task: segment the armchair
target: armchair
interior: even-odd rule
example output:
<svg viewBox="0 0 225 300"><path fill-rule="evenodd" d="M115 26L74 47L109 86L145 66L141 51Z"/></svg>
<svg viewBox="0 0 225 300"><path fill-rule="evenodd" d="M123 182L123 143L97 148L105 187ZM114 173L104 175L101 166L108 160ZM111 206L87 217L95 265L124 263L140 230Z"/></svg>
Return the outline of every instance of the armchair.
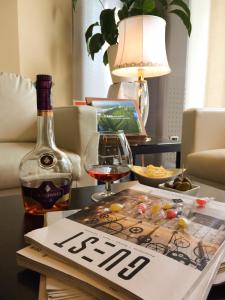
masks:
<svg viewBox="0 0 225 300"><path fill-rule="evenodd" d="M182 152L181 150L182 163L187 170L188 173L196 177L204 179L214 185L220 184L225 185L225 136L224 132L225 124L225 109L221 108L198 108L194 109L189 109L184 111L183 116L182 139Z"/></svg>
<svg viewBox="0 0 225 300"><path fill-rule="evenodd" d="M34 147L36 138L36 116L37 112L36 103L36 91L30 79L11 73L2 73L0 75L0 165L0 191L16 188L20 187L18 172L20 162L23 156ZM79 107L69 106L67 107L59 107L54 109L54 117L56 145L67 153L73 165L73 178L77 186L93 185L96 182L86 174L83 169L83 153L90 135L97 130L97 121L96 112L93 107L85 106Z"/></svg>

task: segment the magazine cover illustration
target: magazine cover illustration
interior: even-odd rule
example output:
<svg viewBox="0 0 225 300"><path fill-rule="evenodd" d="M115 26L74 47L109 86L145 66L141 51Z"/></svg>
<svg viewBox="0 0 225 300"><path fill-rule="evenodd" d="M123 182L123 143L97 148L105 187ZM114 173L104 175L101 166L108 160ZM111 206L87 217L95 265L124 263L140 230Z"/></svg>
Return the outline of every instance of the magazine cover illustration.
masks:
<svg viewBox="0 0 225 300"><path fill-rule="evenodd" d="M111 201L98 203L87 210L81 211L68 217L70 219L90 227L139 245L160 253L183 264L191 267L200 271L204 269L219 247L225 239L225 224L224 219L206 214L207 209L185 207L181 199L164 199L154 196L149 193L140 192L132 189L128 189L110 197ZM153 215L151 211L158 205L165 206L169 203L180 208L180 214L186 213L190 222L187 229L182 229L177 226L177 218L168 219L156 214ZM112 203L117 205L121 204L121 209L112 211ZM144 205L145 213L140 210Z"/></svg>
<svg viewBox="0 0 225 300"><path fill-rule="evenodd" d="M97 111L98 127L99 132L106 131L114 131L123 130L127 134L137 134L141 133L141 127L139 119L138 113L134 104L134 101L117 101L92 101L92 106L96 107Z"/></svg>

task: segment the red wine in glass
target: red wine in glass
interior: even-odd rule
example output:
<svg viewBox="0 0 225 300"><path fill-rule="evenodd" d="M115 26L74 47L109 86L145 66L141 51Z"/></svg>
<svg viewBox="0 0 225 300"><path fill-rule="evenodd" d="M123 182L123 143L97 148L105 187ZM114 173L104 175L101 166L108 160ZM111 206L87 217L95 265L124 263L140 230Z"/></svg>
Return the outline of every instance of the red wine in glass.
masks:
<svg viewBox="0 0 225 300"><path fill-rule="evenodd" d="M110 182L118 180L122 178L123 177L128 175L130 171L130 169L128 166L116 165L118 166L110 165L92 165L88 167L87 168L87 173L92 177L93 177L99 181L106 182Z"/></svg>

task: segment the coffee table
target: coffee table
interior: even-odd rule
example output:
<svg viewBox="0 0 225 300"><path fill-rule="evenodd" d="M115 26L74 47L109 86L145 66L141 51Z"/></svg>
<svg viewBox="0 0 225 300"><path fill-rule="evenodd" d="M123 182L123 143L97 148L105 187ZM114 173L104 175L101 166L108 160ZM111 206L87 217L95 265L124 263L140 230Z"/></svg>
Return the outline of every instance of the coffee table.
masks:
<svg viewBox="0 0 225 300"><path fill-rule="evenodd" d="M25 246L23 234L31 230L43 226L43 217L32 217L24 215L22 200L20 195L0 197L0 226L1 230L0 245L0 300L38 300L39 278L39 274L35 272L19 267L16 262L16 251ZM90 195L94 192L101 191L105 188L103 185L73 189L72 194L71 209L81 208L91 204ZM208 300L220 300L225 299L225 284L212 288ZM121 183L112 185L113 190L117 192L130 187L136 183L135 181ZM217 193L225 197L225 191L215 190L213 191ZM203 193L205 188L211 189L207 186L202 188Z"/></svg>

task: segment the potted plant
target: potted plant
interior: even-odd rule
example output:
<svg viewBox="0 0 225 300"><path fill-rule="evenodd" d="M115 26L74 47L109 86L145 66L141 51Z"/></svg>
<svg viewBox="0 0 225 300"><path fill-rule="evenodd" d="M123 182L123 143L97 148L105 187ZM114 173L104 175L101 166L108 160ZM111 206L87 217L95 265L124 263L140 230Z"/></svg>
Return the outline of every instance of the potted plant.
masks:
<svg viewBox="0 0 225 300"><path fill-rule="evenodd" d="M187 30L189 37L191 33L190 11L187 4L182 0L120 0L121 4L121 8L105 9L103 5L103 9L100 14L98 21L90 25L86 31L85 35L87 46L88 53L91 55L92 60L94 60L94 56L102 48L105 43L109 45L109 47L118 43L118 25L119 21L132 16L143 15L153 15L161 17L166 20L168 13L172 13L178 16L182 21L184 25ZM107 48L103 56L103 61L106 66L108 62ZM95 27L99 28L99 32L94 32ZM98 1L102 4L100 0Z"/></svg>

